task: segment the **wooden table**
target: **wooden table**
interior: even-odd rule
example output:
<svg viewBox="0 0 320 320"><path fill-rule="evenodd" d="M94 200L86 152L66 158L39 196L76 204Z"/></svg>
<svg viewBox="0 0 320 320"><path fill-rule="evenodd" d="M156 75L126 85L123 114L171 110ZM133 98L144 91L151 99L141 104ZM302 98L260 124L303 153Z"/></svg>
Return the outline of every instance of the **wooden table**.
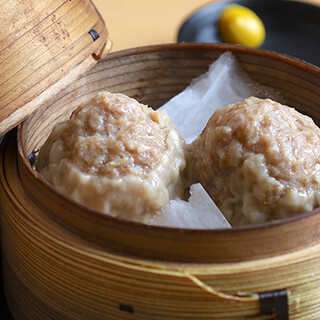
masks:
<svg viewBox="0 0 320 320"><path fill-rule="evenodd" d="M187 17L201 7L212 2L207 0L93 0L97 8L104 19L109 32L109 36L113 44L112 51L116 51L129 48L154 44L169 43L176 42L178 30ZM320 0L304 0L307 2L320 5Z"/></svg>

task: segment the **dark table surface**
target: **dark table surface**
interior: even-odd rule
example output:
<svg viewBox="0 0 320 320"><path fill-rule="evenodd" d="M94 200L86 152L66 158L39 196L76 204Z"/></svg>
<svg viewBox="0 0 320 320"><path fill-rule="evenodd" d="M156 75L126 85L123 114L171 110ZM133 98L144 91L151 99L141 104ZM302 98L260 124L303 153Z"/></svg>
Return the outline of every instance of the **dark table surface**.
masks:
<svg viewBox="0 0 320 320"><path fill-rule="evenodd" d="M0 257L0 320L13 320L13 318L11 315L7 305L5 301L4 293L3 288L3 278L2 267L2 263L1 254ZM0 244L1 245L1 242ZM0 247L1 249L1 246Z"/></svg>

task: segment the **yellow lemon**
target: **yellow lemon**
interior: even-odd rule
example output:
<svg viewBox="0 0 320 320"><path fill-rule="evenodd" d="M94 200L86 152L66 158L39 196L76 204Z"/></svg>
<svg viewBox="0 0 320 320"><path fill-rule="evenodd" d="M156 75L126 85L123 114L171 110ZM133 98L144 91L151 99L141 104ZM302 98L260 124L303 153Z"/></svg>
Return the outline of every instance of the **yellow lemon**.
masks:
<svg viewBox="0 0 320 320"><path fill-rule="evenodd" d="M264 25L260 18L250 9L240 5L229 5L222 11L218 23L219 31L223 41L228 43L237 44L249 47L257 47L261 46L264 41L266 32Z"/></svg>

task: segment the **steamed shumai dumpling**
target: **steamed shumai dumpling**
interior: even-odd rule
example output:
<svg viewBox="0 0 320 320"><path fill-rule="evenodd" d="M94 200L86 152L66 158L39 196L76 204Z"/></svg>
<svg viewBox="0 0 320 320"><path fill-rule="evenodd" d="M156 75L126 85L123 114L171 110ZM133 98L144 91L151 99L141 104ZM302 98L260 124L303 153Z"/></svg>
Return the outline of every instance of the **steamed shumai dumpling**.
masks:
<svg viewBox="0 0 320 320"><path fill-rule="evenodd" d="M232 225L254 224L288 217L313 210L320 205L320 130L310 117L301 114L294 109L268 99L260 99L251 97L243 101L226 107L216 111L209 120L205 129L189 147L189 151L192 156L191 165L188 171L197 172L193 179L200 181Z"/></svg>
<svg viewBox="0 0 320 320"><path fill-rule="evenodd" d="M184 152L185 142L165 111L156 111L122 94L114 94L107 92L100 92L90 102L77 108L68 120L55 126L52 132L40 151L36 165L37 169L45 179L61 193L70 198L92 209L100 211L113 216L136 221L145 221L160 210L172 199L182 197L184 188L181 178L181 172L186 164Z"/></svg>

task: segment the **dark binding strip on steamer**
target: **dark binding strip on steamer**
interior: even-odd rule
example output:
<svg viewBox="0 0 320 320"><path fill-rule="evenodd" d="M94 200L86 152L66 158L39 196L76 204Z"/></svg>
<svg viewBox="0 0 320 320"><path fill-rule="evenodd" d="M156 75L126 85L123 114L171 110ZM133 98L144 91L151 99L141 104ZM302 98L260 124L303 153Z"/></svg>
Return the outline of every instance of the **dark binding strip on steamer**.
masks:
<svg viewBox="0 0 320 320"><path fill-rule="evenodd" d="M36 160L37 155L39 151L40 150L34 150L36 151L32 151L28 157L29 162L32 168L33 167L34 167Z"/></svg>
<svg viewBox="0 0 320 320"><path fill-rule="evenodd" d="M88 33L90 34L93 40L94 41L95 41L99 38L99 34L95 29L91 29Z"/></svg>
<svg viewBox="0 0 320 320"><path fill-rule="evenodd" d="M133 314L134 312L134 308L133 306L121 303L119 303L119 310L122 311L126 312L130 314Z"/></svg>
<svg viewBox="0 0 320 320"><path fill-rule="evenodd" d="M260 315L269 315L273 317L270 319L279 320L289 320L288 307L288 302L287 291L284 289L281 290L261 293L259 294L260 308Z"/></svg>

